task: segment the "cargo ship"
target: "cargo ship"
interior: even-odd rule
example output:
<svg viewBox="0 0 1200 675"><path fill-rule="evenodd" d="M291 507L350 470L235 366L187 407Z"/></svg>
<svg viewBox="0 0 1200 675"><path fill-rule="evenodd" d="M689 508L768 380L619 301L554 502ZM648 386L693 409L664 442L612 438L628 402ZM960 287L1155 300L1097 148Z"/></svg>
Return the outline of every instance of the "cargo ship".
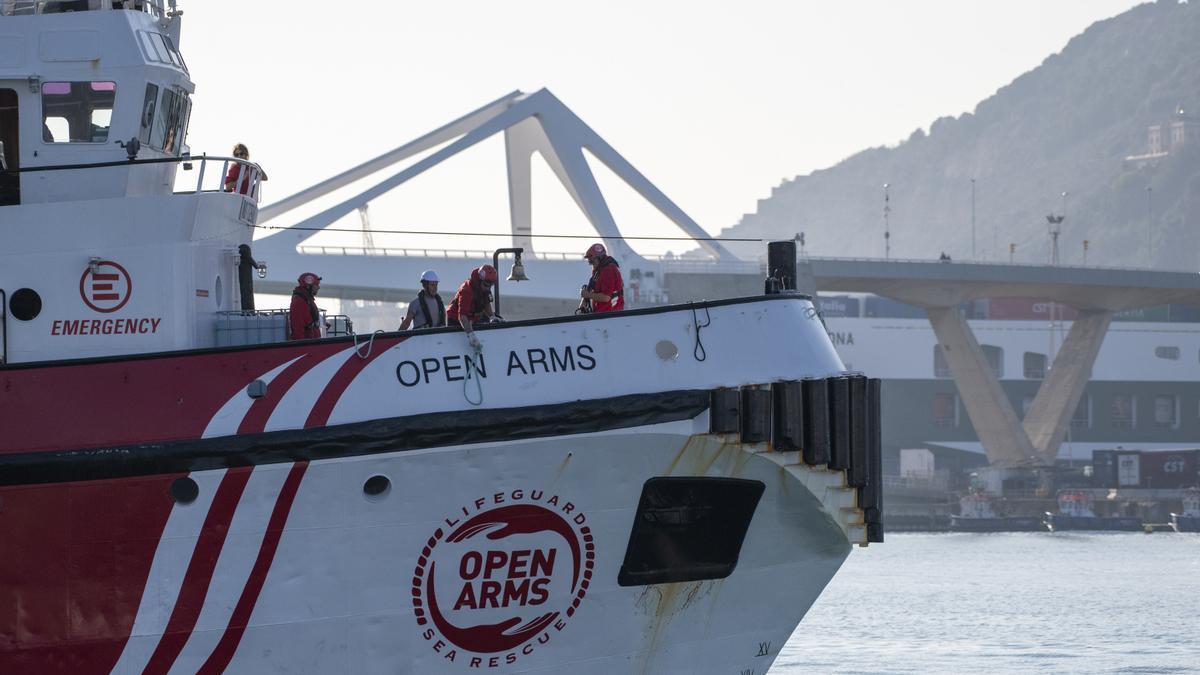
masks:
<svg viewBox="0 0 1200 675"><path fill-rule="evenodd" d="M1058 465L1080 469L1092 463L1094 452L1099 452L1091 487L1133 487L1176 490L1200 485L1200 466L1193 451L1200 443L1200 307L1167 305L1115 314L1058 455ZM846 366L883 378L884 465L886 475L901 475L901 450L924 449L932 456L931 470L951 477L964 477L987 462L924 310L885 298L867 295L829 295L816 299L829 333ZM1062 305L1028 298L1001 298L965 303L961 308L1018 417L1028 409L1071 325L1072 310ZM1126 453L1140 464L1119 486L1113 456Z"/></svg>
<svg viewBox="0 0 1200 675"><path fill-rule="evenodd" d="M764 296L478 326L477 349L459 329L291 340L262 328L278 315L253 309L253 252L262 169L245 158L195 154L186 144L194 86L181 50L182 12L154 1L19 0L0 6L0 542L0 673L458 673L462 672L687 673L764 672L854 546L881 541L879 381L846 370L808 299L783 267Z"/></svg>

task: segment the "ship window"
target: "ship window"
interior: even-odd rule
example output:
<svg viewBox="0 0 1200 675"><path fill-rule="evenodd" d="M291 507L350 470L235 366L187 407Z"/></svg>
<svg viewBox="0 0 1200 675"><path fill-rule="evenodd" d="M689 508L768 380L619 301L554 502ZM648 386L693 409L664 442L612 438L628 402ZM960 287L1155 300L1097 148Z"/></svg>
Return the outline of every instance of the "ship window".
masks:
<svg viewBox="0 0 1200 675"><path fill-rule="evenodd" d="M1118 394L1113 397L1110 410L1110 420L1112 428L1136 428L1136 399L1133 395Z"/></svg>
<svg viewBox="0 0 1200 675"><path fill-rule="evenodd" d="M159 89L158 85L152 84L147 84L145 97L141 114L139 138L143 144L149 145L154 121Z"/></svg>
<svg viewBox="0 0 1200 675"><path fill-rule="evenodd" d="M168 89L162 92L162 97L152 131L150 145L155 148L171 154L178 154L182 146L188 116L190 112L189 105L185 94Z"/></svg>
<svg viewBox="0 0 1200 675"><path fill-rule="evenodd" d="M1002 348L997 346L984 344L980 345L981 349L990 369L996 378L1003 378L1004 374L1004 353Z"/></svg>
<svg viewBox="0 0 1200 675"><path fill-rule="evenodd" d="M955 428L959 426L959 413L958 396L953 393L942 392L933 394L931 409L931 416L934 426L945 428Z"/></svg>
<svg viewBox="0 0 1200 675"><path fill-rule="evenodd" d="M1179 424L1179 397L1171 395L1156 395L1154 398L1154 420L1156 426L1161 427L1178 428Z"/></svg>
<svg viewBox="0 0 1200 675"><path fill-rule="evenodd" d="M1085 394L1080 400L1070 422L1071 427L1077 429L1082 429L1091 428L1092 424L1091 411L1091 396Z"/></svg>
<svg viewBox="0 0 1200 675"><path fill-rule="evenodd" d="M766 486L761 481L727 478L657 477L644 483L623 563L618 574L619 586L633 586L726 578L734 571L752 517Z"/></svg>
<svg viewBox="0 0 1200 675"><path fill-rule="evenodd" d="M115 95L115 82L47 82L42 84L43 130L43 141L49 143L107 143Z"/></svg>
<svg viewBox="0 0 1200 675"><path fill-rule="evenodd" d="M1033 352L1024 352L1024 377L1027 379L1044 379L1045 377L1047 362L1047 355Z"/></svg>
<svg viewBox="0 0 1200 675"><path fill-rule="evenodd" d="M1168 360L1179 360L1180 356L1180 348L1176 346L1156 346L1154 353L1157 358Z"/></svg>
<svg viewBox="0 0 1200 675"><path fill-rule="evenodd" d="M934 375L937 378L951 378L952 374L948 365L943 349L940 344L935 344L933 349Z"/></svg>

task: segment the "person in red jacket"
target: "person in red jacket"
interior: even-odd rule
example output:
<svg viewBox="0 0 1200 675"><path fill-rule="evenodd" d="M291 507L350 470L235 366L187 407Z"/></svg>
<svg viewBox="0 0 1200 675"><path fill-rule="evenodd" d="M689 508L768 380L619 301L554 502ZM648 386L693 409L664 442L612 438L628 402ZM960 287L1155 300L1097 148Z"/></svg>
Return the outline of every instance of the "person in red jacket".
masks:
<svg viewBox="0 0 1200 675"><path fill-rule="evenodd" d="M481 345L473 332L473 324L481 321L486 322L494 316L491 304L491 289L498 279L497 271L493 266L486 264L473 270L468 280L462 283L446 312L447 325L459 324L466 333L471 346L478 349Z"/></svg>
<svg viewBox="0 0 1200 675"><path fill-rule="evenodd" d="M319 290L321 278L313 273L307 272L300 275L298 279L298 285L294 288L289 313L289 325L288 338L292 340L313 339L321 337L321 313L315 302L315 297Z"/></svg>
<svg viewBox="0 0 1200 675"><path fill-rule="evenodd" d="M592 268L592 274L588 284L581 288L581 295L584 311L598 313L624 310L623 291L623 282L617 261L607 254L605 247L600 242L589 247L584 256Z"/></svg>

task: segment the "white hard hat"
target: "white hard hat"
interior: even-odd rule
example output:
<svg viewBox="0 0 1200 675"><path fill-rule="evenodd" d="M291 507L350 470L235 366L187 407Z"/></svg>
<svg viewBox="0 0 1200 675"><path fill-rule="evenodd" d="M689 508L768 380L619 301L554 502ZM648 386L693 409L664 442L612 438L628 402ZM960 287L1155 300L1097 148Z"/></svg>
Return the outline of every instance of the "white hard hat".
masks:
<svg viewBox="0 0 1200 675"><path fill-rule="evenodd" d="M430 282L437 283L439 280L435 271L431 270L425 270L421 276L421 282Z"/></svg>

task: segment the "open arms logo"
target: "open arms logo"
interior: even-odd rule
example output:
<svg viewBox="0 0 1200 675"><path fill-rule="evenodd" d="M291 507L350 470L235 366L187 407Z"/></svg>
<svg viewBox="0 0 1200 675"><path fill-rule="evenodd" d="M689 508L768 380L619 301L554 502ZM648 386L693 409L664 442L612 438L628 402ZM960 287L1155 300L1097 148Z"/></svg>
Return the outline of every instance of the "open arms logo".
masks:
<svg viewBox="0 0 1200 675"><path fill-rule="evenodd" d="M457 517L447 518L428 540L418 560L413 579L413 605L418 625L423 627L422 637L446 660L463 661L472 668L508 666L529 655L563 629L578 608L591 582L595 561L595 543L585 516L571 503L539 490L517 490L477 499Z"/></svg>

